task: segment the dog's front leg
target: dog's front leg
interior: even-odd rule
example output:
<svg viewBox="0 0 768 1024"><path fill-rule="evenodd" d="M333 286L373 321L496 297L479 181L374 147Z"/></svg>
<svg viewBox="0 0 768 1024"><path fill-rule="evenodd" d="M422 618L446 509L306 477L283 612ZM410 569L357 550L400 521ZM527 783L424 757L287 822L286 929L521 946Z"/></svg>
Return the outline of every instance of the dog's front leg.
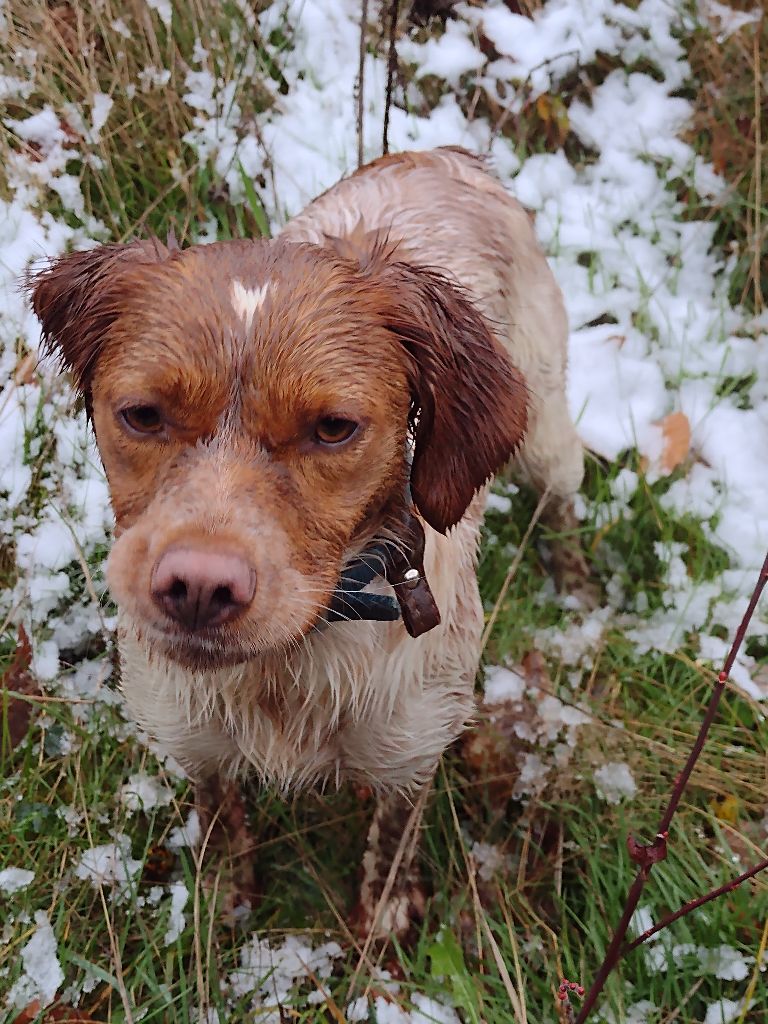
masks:
<svg viewBox="0 0 768 1024"><path fill-rule="evenodd" d="M255 866L256 843L249 827L247 813L240 782L215 775L197 782L195 788L195 803L199 818L202 838L201 865L205 887L220 894L217 898L223 920L232 922L255 906L258 890Z"/></svg>
<svg viewBox="0 0 768 1024"><path fill-rule="evenodd" d="M379 797L369 830L362 865L362 875L358 903L353 914L353 929L361 940L378 942L392 938L405 941L414 927L424 916L426 898L423 884L416 861L424 809L431 787L431 781L413 795L394 794Z"/></svg>

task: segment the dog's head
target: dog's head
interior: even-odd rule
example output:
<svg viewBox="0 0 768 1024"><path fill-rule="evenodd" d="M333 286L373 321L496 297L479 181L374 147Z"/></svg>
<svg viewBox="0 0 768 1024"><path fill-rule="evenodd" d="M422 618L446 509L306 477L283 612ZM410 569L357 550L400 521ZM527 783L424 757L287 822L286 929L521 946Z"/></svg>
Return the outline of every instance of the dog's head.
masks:
<svg viewBox="0 0 768 1024"><path fill-rule="evenodd" d="M180 250L147 240L66 255L32 276L28 287L47 342L71 372L91 415L111 490L117 537L108 565L108 582L124 614L168 656L184 664L209 667L246 660L258 652L290 643L312 628L330 599L345 561L378 533L393 508L401 506L409 474L414 501L424 521L443 533L459 522L477 489L504 464L521 439L526 420L526 387L479 313L455 285L431 270L410 265L378 243L359 259L332 244L325 247L276 241L234 241Z"/></svg>

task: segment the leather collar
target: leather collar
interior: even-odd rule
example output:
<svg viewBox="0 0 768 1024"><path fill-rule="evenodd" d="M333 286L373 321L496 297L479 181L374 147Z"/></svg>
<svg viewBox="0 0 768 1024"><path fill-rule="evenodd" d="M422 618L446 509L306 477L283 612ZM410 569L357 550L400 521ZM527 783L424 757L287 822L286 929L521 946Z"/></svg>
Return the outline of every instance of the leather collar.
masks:
<svg viewBox="0 0 768 1024"><path fill-rule="evenodd" d="M364 550L343 569L323 621L329 624L342 621L395 621L401 617L409 636L417 637L437 626L440 621L440 614L425 575L423 562L425 542L423 527L410 502L401 515L396 541L379 541ZM378 578L384 579L393 589L393 596L365 592L364 588Z"/></svg>

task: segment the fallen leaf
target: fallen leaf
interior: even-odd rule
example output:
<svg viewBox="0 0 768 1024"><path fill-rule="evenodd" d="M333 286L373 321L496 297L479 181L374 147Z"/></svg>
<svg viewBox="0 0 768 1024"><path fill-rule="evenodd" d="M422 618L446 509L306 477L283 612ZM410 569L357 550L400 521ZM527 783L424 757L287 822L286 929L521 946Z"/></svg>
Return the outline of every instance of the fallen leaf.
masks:
<svg viewBox="0 0 768 1024"><path fill-rule="evenodd" d="M667 472L671 472L684 461L690 451L691 437L690 425L688 419L682 411L677 411L667 415L657 424L661 427L664 442L660 460L661 467Z"/></svg>
<svg viewBox="0 0 768 1024"><path fill-rule="evenodd" d="M35 354L30 352L25 355L18 363L14 372L13 378L16 385L19 386L32 384L35 380L35 374L38 358Z"/></svg>

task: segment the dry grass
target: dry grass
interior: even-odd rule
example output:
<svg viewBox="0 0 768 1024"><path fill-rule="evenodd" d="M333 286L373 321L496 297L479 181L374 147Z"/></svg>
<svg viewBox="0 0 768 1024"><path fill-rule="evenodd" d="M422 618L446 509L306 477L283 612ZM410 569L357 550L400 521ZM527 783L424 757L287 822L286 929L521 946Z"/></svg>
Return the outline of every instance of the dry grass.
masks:
<svg viewBox="0 0 768 1024"><path fill-rule="evenodd" d="M244 228L260 234L255 222L235 223L227 206L227 193L183 140L192 125L195 111L181 98L188 90L185 81L190 70L206 70L223 81L239 83L232 97L242 109L242 122L249 122L271 102L271 88L258 86L259 80L267 82L275 69L265 60L257 30L237 5L210 5L201 0L175 0L172 32L143 0L105 0L104 4L12 0L5 9L8 22L7 44L0 56L6 70L15 72L25 53L37 52L33 92L26 101L8 103L7 117L23 118L49 104L57 114L75 149L88 149L100 162L82 162L71 170L81 177L87 213L103 221L112 240L151 230L161 235L172 225L181 239L213 214L229 224L232 234ZM83 145L77 121L89 122L92 99L97 91L109 95L114 103L107 129L95 144ZM0 158L21 148L34 158L34 149L7 130L0 135ZM197 42L208 52L202 63L194 59ZM152 80L152 70L165 73L167 80ZM50 205L56 211L54 193ZM247 65L248 81L242 78Z"/></svg>
<svg viewBox="0 0 768 1024"><path fill-rule="evenodd" d="M764 13L759 23L745 25L721 42L715 31L698 30L688 41L689 57L694 79L700 85L692 97L695 108L692 136L698 150L727 181L727 194L718 200L712 213L718 225L717 239L727 255L734 257L732 297L757 313L763 311L768 290L768 114L768 16ZM731 6L749 11L757 10L760 6L744 0Z"/></svg>

